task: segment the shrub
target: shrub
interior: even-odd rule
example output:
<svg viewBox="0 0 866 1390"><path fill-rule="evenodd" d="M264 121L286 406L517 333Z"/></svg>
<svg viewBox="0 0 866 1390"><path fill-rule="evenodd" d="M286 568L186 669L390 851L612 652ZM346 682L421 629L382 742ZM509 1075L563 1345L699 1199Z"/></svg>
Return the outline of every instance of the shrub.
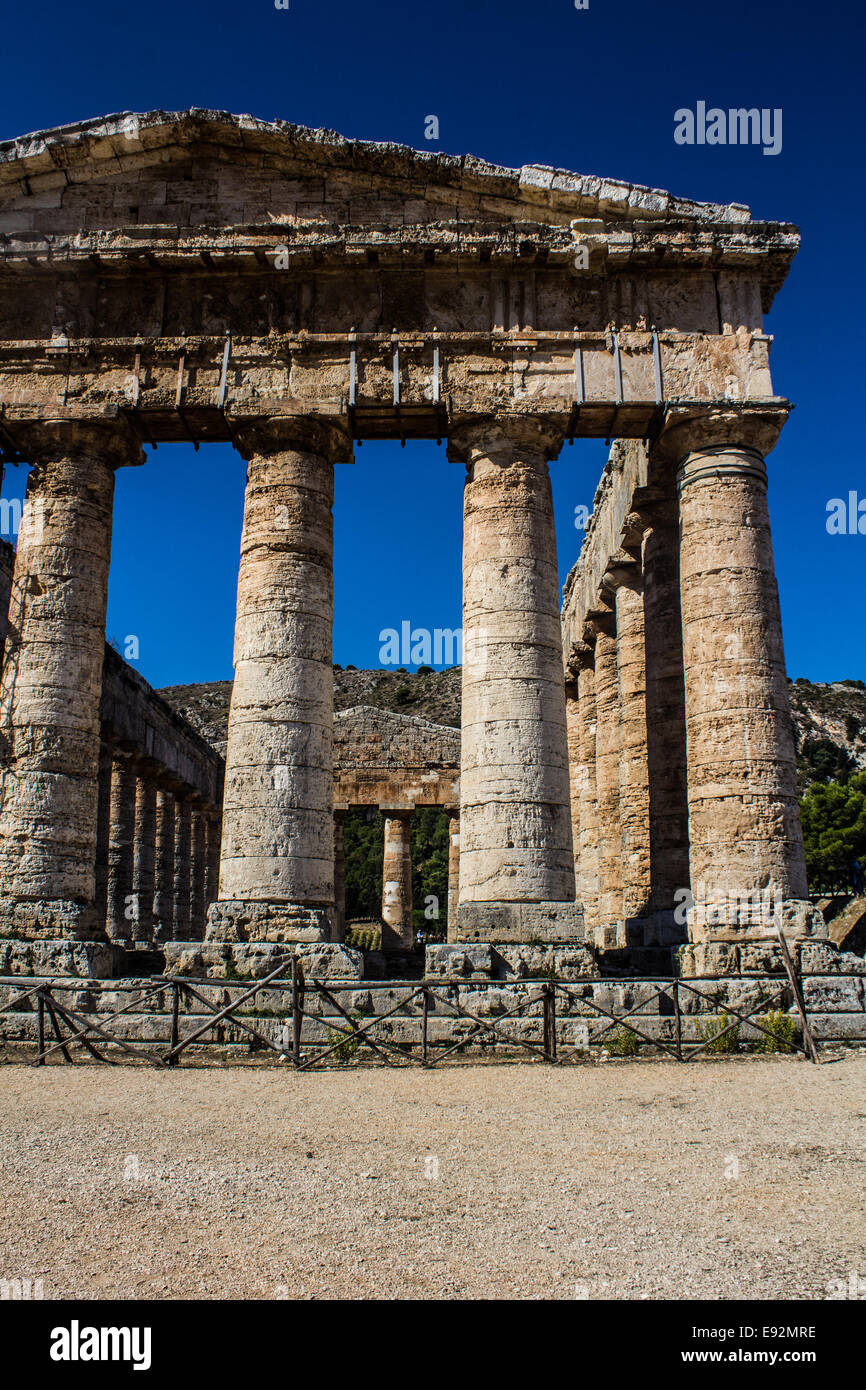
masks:
<svg viewBox="0 0 866 1390"><path fill-rule="evenodd" d="M636 1034L627 1028L620 1026L614 1032L606 1044L607 1049L611 1055L625 1057L638 1055L639 1047L639 1040Z"/></svg>
<svg viewBox="0 0 866 1390"><path fill-rule="evenodd" d="M360 1041L355 1034L347 1035L331 1028L327 1028L327 1047L335 1045L332 1055L339 1063L350 1061L360 1048ZM356 1020L361 1017L359 1013L353 1011L351 1017Z"/></svg>
<svg viewBox="0 0 866 1390"><path fill-rule="evenodd" d="M799 1029L794 1019L787 1013L780 1009L768 1011L767 1015L756 1020L773 1033L774 1038L762 1033L759 1038L753 1045L753 1050L757 1053L793 1053L796 1049L795 1045L799 1038Z"/></svg>
<svg viewBox="0 0 866 1390"><path fill-rule="evenodd" d="M722 1014L708 1018L705 1022L698 1021L698 1033L700 1041L706 1045L704 1050L708 1053L718 1054L737 1053L739 1046L740 1025L738 1023L722 1036L717 1036L735 1021L724 1011Z"/></svg>

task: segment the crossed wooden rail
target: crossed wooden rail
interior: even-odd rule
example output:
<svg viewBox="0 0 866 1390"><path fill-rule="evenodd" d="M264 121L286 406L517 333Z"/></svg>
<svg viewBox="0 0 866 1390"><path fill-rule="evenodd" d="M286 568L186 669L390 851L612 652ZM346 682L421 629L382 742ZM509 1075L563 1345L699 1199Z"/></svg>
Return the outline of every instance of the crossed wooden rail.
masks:
<svg viewBox="0 0 866 1390"><path fill-rule="evenodd" d="M57 999L57 995L101 982L43 982L30 986L0 1007L0 1013L13 1011L27 1001L35 1001L37 1017L37 1053L31 1064L41 1066L56 1053L72 1064L72 1047L81 1046L94 1060L115 1064L104 1048L113 1045L133 1059L161 1068L177 1065L184 1052L198 1044L213 1045L205 1036L227 1019L250 1037L254 1046L268 1049L305 1072L334 1059L341 1062L365 1047L385 1065L436 1067L473 1044L496 1043L556 1066L589 1052L589 1020L608 1020L592 1037L594 1047L620 1029L683 1064L712 1049L745 1022L788 1051L796 1051L816 1064L819 1060L798 975L784 939L780 937L787 979L746 1012L724 1003L722 1026L691 1045L683 1040L681 991L706 1001L706 989L685 980L597 979L569 983L552 979L513 981L467 980L459 982L473 990L526 988L528 994L496 1016L481 1017L461 1000L458 982L426 979L419 981L307 980L297 957L289 957L221 1008L188 980L163 976L146 986L111 981L112 992L132 991L131 1002L96 1022ZM110 1030L112 1022L167 991L171 996L170 1042L166 1051L137 1047ZM237 1012L265 988L291 993L285 1024L291 1027L291 1044L277 1042ZM338 999L334 991L396 989L402 993L397 1004L364 1020L351 1014ZM617 1014L586 993L589 986L614 983L658 986L629 1010ZM379 1026L411 1006L420 1006L419 1042L399 1043L375 1033ZM673 1042L647 1034L639 1025L649 1005L658 1000L673 1017ZM430 1036L431 1006L442 1005L449 1020L465 1020L469 1027L456 1039L434 1044ZM799 1017L802 1040L773 1028L770 1013L790 989ZM181 1001L193 1001L211 1014L181 1037ZM521 1019L540 1022L540 1036L531 1038L506 1030L504 1025ZM562 1022L586 1026L585 1038L563 1046L558 1036ZM327 1040L303 1038L305 1019L327 1029ZM313 1012L306 1003L310 992L332 1008L331 1016ZM578 1003L580 1012L564 1014L558 1004ZM55 1040L46 1043L46 1020L50 1023Z"/></svg>

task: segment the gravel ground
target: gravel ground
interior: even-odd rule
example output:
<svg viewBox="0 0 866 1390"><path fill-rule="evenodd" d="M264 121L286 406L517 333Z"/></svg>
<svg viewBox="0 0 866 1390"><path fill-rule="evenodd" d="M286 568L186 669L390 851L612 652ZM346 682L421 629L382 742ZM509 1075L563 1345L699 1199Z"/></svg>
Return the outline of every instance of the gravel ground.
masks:
<svg viewBox="0 0 866 1390"><path fill-rule="evenodd" d="M559 1071L536 1065L464 1065L441 1071L357 1069L298 1076L287 1070L237 1067L154 1072L137 1068L0 1066L0 1160L3 1166L0 1278L42 1278L45 1298L199 1298L826 1298L828 1281L866 1273L866 1051L846 1054L817 1068L792 1058L594 1064Z"/></svg>

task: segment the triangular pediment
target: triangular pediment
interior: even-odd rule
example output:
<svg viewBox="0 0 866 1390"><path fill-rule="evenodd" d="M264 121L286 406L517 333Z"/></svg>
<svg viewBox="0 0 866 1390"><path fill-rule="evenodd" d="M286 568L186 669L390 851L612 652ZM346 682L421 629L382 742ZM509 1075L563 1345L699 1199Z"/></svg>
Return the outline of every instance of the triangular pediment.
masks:
<svg viewBox="0 0 866 1390"><path fill-rule="evenodd" d="M750 223L749 210L741 205L716 205L676 197L664 191L545 166L501 167L469 155L457 157L393 144L346 139L335 132L193 108L185 112L122 113L0 142L0 213L7 221L16 210L33 217L32 229L71 231L77 215L80 228L170 224L182 227L303 223L311 220L338 225L384 225L460 221L493 221L569 227L572 221L600 220L605 225L653 222L739 225Z"/></svg>

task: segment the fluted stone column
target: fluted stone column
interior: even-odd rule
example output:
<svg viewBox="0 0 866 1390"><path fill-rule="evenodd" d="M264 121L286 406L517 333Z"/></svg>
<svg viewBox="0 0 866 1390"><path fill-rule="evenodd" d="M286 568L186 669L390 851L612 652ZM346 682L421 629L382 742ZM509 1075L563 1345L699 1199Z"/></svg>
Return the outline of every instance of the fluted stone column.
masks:
<svg viewBox="0 0 866 1390"><path fill-rule="evenodd" d="M451 438L449 456L466 462L463 552L463 645L461 761L461 851L458 935L459 940L519 941L538 936L554 941L582 939L582 921L575 902L564 684L553 508L547 460L557 454L561 439L529 417L504 423L489 420L457 431Z"/></svg>
<svg viewBox="0 0 866 1390"><path fill-rule="evenodd" d="M633 562L613 567L607 576L615 590L618 687L620 720L619 815L621 838L620 872L626 945L643 946L649 940L648 921L651 891L649 800L647 749L645 626L642 580L639 567Z"/></svg>
<svg viewBox="0 0 866 1390"><path fill-rule="evenodd" d="M0 696L0 745L4 749L0 782L0 935L34 939L106 940L95 901L100 724L99 719L115 467L143 462L142 450L123 423L46 423L22 429L17 436L33 462L19 534ZM78 964L53 956L54 968L99 970L100 963L78 952Z"/></svg>
<svg viewBox="0 0 866 1390"><path fill-rule="evenodd" d="M620 813L620 773L621 739L616 637L612 620L609 630L598 630L595 644L596 766L598 825L599 927L596 936L597 945L609 948L625 945L621 862L622 840Z"/></svg>
<svg viewBox="0 0 866 1390"><path fill-rule="evenodd" d="M138 923L136 934L137 940L152 941L154 925L155 864L156 840L156 790L150 770L143 768L139 772L137 783L135 817L133 877L133 891Z"/></svg>
<svg viewBox="0 0 866 1390"><path fill-rule="evenodd" d="M130 755L116 754L112 766L108 867L108 933L113 941L127 942L138 938L138 916L133 884L134 880L136 801L138 778L135 761Z"/></svg>
<svg viewBox="0 0 866 1390"><path fill-rule="evenodd" d="M171 940L175 927L174 901L175 801L172 791L167 788L158 788L156 800L156 834L154 912L154 936L159 941Z"/></svg>
<svg viewBox="0 0 866 1390"><path fill-rule="evenodd" d="M174 939L180 941L191 940L191 837L192 807L187 795L179 793L175 796L174 830L175 834L174 843L173 910L174 920Z"/></svg>
<svg viewBox="0 0 866 1390"><path fill-rule="evenodd" d="M579 770L580 834L577 893L584 910L587 938L594 941L599 927L599 854L596 755L597 726L594 664L595 656L594 644L581 643L579 649L580 663L578 673L580 728Z"/></svg>
<svg viewBox="0 0 866 1390"><path fill-rule="evenodd" d="M643 544L646 673L647 755L650 801L652 944L669 944L687 939L682 909L689 886L689 855L682 627L680 608L678 510L676 494L671 484L670 495L652 506Z"/></svg>
<svg viewBox="0 0 866 1390"><path fill-rule="evenodd" d="M413 950L414 944L411 843L411 812L390 810L385 814L384 831L382 909L383 930L382 941L384 950Z"/></svg>
<svg viewBox="0 0 866 1390"><path fill-rule="evenodd" d="M333 681L331 635L333 612L332 550L333 462L351 457L351 445L342 429L304 420L238 427L235 433L248 464L235 634L235 672L228 731L219 896L209 913L209 939L250 941L330 941L334 912L333 780Z"/></svg>
<svg viewBox="0 0 866 1390"><path fill-rule="evenodd" d="M786 684L779 605L770 534L764 454L774 445L784 414L746 410L674 416L662 437L664 450L679 457L681 594L685 686L691 879L694 906L690 918L691 940L733 941L770 934L777 914L792 936L810 934L824 927L819 914L809 905L797 795L795 753Z"/></svg>
<svg viewBox="0 0 866 1390"><path fill-rule="evenodd" d="M111 818L111 791L114 745L114 739L109 735L102 738L100 748L98 778L97 833L95 873L95 903L100 923L105 927L107 921L108 903L108 871Z"/></svg>
<svg viewBox="0 0 866 1390"><path fill-rule="evenodd" d="M206 898L207 872L207 833L206 810L204 803L198 799L194 799L191 806L190 851L190 907L191 937L195 940L203 939L205 931L205 921L208 904Z"/></svg>
<svg viewBox="0 0 866 1390"><path fill-rule="evenodd" d="M335 811L334 816L334 924L332 940L339 943L345 940L346 887L345 880L345 850L344 839L345 811Z"/></svg>
<svg viewBox="0 0 866 1390"><path fill-rule="evenodd" d="M206 820L206 869L205 898L207 905L216 900L218 892L221 837L221 822L219 813L214 806L208 808Z"/></svg>
<svg viewBox="0 0 866 1390"><path fill-rule="evenodd" d="M575 880L575 890L577 895L579 879L579 853L581 840L580 823L580 787L582 779L582 769L580 760L581 746L581 711L579 701L579 690L576 675L567 669L565 686L566 702L566 719L570 790L570 802Z"/></svg>
<svg viewBox="0 0 866 1390"><path fill-rule="evenodd" d="M460 846L460 817L458 809L449 809L449 845L448 868L447 925L447 940L451 942L458 940L457 933L459 894Z"/></svg>

